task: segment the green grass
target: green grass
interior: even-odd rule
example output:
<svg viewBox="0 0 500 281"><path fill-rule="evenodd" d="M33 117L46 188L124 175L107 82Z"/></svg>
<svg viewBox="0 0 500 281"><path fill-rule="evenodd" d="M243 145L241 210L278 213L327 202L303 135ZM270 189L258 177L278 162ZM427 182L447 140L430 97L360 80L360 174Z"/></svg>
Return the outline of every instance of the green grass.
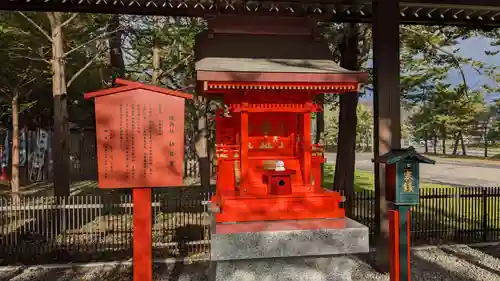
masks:
<svg viewBox="0 0 500 281"><path fill-rule="evenodd" d="M354 179L355 192L359 192L367 190L374 191L374 175L372 172L357 170L355 170ZM326 164L324 168L324 180L325 186L332 186L334 177L335 166L330 164ZM428 183L421 183L421 188L451 188L450 186Z"/></svg>
<svg viewBox="0 0 500 281"><path fill-rule="evenodd" d="M494 160L499 161L500 159L500 154L496 154L498 155L495 155L489 158L492 160Z"/></svg>
<svg viewBox="0 0 500 281"><path fill-rule="evenodd" d="M467 189L437 184L425 183L421 183L421 197L419 206L413 208L412 215L420 217L415 221L422 224L430 225L438 230L442 232L442 239L447 241L460 234L449 232L449 229L473 230L477 229L481 229L483 221L483 199L480 195L482 191L479 189ZM375 211L374 201L374 177L373 173L366 171L355 170L355 177L354 181L356 197L364 198L373 196L373 200L355 200L354 209L355 219L367 223L373 220L373 216ZM487 205L488 223L490 228L500 228L500 213L496 209L495 198L490 198ZM327 188L333 186L333 182L335 165L325 165L324 182Z"/></svg>
<svg viewBox="0 0 500 281"><path fill-rule="evenodd" d="M471 144L467 145L467 148L484 148L484 144L482 143L478 143L476 144ZM496 143L494 144L489 144L489 147L493 148L497 148L500 149L500 143Z"/></svg>
<svg viewBox="0 0 500 281"><path fill-rule="evenodd" d="M481 156L457 155L453 155L445 154L447 155L442 154L426 153L424 153L425 155L430 157L433 158L440 158L459 159L475 160L490 161L496 161L500 160L500 154L497 154L486 158Z"/></svg>

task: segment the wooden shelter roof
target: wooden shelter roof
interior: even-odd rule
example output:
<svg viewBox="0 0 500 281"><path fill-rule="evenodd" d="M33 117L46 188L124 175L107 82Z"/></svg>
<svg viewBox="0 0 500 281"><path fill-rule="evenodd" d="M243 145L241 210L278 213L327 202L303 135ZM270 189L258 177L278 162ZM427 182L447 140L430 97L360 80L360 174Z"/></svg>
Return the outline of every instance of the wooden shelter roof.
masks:
<svg viewBox="0 0 500 281"><path fill-rule="evenodd" d="M339 66L332 60L332 56L327 44L321 40L313 40L311 36L283 35L255 35L233 34L216 34L213 39L209 39L206 32L199 34L197 53L196 71L224 71L247 72L276 72L299 73L348 73L349 71Z"/></svg>
<svg viewBox="0 0 500 281"><path fill-rule="evenodd" d="M373 14L373 5L371 0L322 0L318 1L296 0L282 0L278 1L258 0L254 1L238 0L122 0L118 1L102 0L5 0L0 2L0 10L27 10L48 11L87 12L158 15L169 16L191 16L200 17L219 14L239 14L284 16L313 17L325 22L342 21L371 22ZM486 26L500 26L500 0L404 0L400 2L401 23L415 24L444 24Z"/></svg>
<svg viewBox="0 0 500 281"><path fill-rule="evenodd" d="M368 78L368 74L364 72L352 71L343 68L334 62L327 43L323 40L315 39L310 35L256 35L234 34L215 34L211 39L206 31L198 35L196 46L196 68L198 80L207 81L235 81L258 82L286 82L305 83L336 82L340 83L344 82L365 83Z"/></svg>

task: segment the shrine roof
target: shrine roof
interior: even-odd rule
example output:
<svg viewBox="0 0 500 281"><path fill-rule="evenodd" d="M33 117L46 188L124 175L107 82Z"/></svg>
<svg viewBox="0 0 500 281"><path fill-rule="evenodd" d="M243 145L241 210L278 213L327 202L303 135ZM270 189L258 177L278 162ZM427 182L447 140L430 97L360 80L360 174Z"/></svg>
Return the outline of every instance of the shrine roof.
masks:
<svg viewBox="0 0 500 281"><path fill-rule="evenodd" d="M103 96L115 94L122 92L124 92L141 89L147 91L160 93L166 95L178 97L186 99L192 99L192 95L182 92L164 88L156 86L143 84L138 82L130 81L118 78L114 82L120 87L114 87L100 90L93 92L85 93L84 95L85 99L89 99L98 97Z"/></svg>
<svg viewBox="0 0 500 281"><path fill-rule="evenodd" d="M309 35L256 35L234 34L215 34L213 38L209 38L208 33L204 32L197 37L196 66L198 80L237 81L258 81L256 73L323 74L317 81L313 81L309 78L300 80L293 79L297 82L343 82L366 82L368 74L364 72L351 71L341 67L333 61L332 55L325 40L314 39ZM214 73L225 73L224 79L221 74L216 79ZM275 78L279 80L266 80L266 82L279 82L281 78ZM337 75L329 79L323 75Z"/></svg>
<svg viewBox="0 0 500 281"><path fill-rule="evenodd" d="M413 160L418 163L435 164L435 161L424 156L418 153L413 147L407 148L394 149L384 154L379 156L374 159L373 162L387 164L393 164L399 162L403 160Z"/></svg>
<svg viewBox="0 0 500 281"><path fill-rule="evenodd" d="M196 65L196 71L211 71L234 72L271 72L294 73L323 73L338 74L353 73L353 71L346 70L330 60L319 60L297 59L283 59L245 58L210 57L200 60Z"/></svg>

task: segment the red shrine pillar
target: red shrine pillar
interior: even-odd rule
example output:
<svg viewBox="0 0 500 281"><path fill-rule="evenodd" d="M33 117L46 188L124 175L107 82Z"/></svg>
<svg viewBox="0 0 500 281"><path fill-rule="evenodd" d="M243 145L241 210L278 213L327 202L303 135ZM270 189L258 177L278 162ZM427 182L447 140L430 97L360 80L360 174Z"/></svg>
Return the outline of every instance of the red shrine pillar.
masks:
<svg viewBox="0 0 500 281"><path fill-rule="evenodd" d="M312 155L311 136L311 112L307 112L303 114L303 132L301 132L303 136L303 171L304 175L303 176L304 184L311 184L311 160Z"/></svg>
<svg viewBox="0 0 500 281"><path fill-rule="evenodd" d="M240 120L241 124L240 141L240 145L241 149L240 154L240 190L242 189L243 192L246 192L248 186L247 184L248 162L248 142L249 144L248 137L248 112L244 111L241 111ZM247 106L244 103L243 106Z"/></svg>

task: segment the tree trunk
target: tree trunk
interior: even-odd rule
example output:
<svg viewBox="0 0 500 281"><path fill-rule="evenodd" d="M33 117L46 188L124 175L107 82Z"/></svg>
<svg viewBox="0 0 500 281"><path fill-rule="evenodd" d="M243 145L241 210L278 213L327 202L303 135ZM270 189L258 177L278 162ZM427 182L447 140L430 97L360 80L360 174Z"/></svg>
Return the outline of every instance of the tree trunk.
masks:
<svg viewBox="0 0 500 281"><path fill-rule="evenodd" d="M425 153L428 153L429 149L428 151L428 134L426 130L424 134L424 138L425 144L424 142Z"/></svg>
<svg viewBox="0 0 500 281"><path fill-rule="evenodd" d="M155 85L160 85L160 77L161 67L160 65L161 61L160 52L161 48L159 40L158 41L157 30L159 21L159 17L153 17L153 25L154 31L153 40L152 61L153 66L152 79L152 83Z"/></svg>
<svg viewBox="0 0 500 281"><path fill-rule="evenodd" d="M64 51L64 40L62 30L62 13L58 12L49 12L47 15L50 21L52 44L52 80L54 120L53 156L55 173L54 178L54 194L57 196L69 196L70 175L69 146L69 120L67 102L67 93L65 76Z"/></svg>
<svg viewBox="0 0 500 281"><path fill-rule="evenodd" d="M111 33L109 40L109 61L111 68L112 74L115 73L120 77L125 78L125 67L122 49L122 31L116 31L120 29L121 25L120 20L120 15L116 14L113 15L109 25L108 24L107 32Z"/></svg>
<svg viewBox="0 0 500 281"><path fill-rule="evenodd" d="M339 121L339 126L336 165L334 179L334 190L343 190L347 199L345 203L346 214L349 218L353 216L353 204L352 200L354 193L354 181L355 159L357 117L356 111L358 102L358 93L347 93L340 96ZM358 70L358 26L354 23L349 23L344 25L344 37L340 47L341 55L341 66L349 70Z"/></svg>
<svg viewBox="0 0 500 281"><path fill-rule="evenodd" d="M487 125L485 125L484 134L484 157L487 158L488 156L488 141L487 132L488 134L487 129Z"/></svg>
<svg viewBox="0 0 500 281"><path fill-rule="evenodd" d="M464 141L464 139L462 131L460 131L460 139L462 151L462 155L465 156L466 156L467 152L466 154L466 149Z"/></svg>
<svg viewBox="0 0 500 281"><path fill-rule="evenodd" d="M443 137L442 142L442 154L445 155L446 155L446 134L443 134L442 139Z"/></svg>
<svg viewBox="0 0 500 281"><path fill-rule="evenodd" d="M209 189L210 185L211 172L210 167L210 159L208 151L208 132L206 114L208 103L207 105L202 97L198 97L197 103L198 113L198 130L197 137L195 145L199 163L199 168L202 188Z"/></svg>
<svg viewBox="0 0 500 281"><path fill-rule="evenodd" d="M436 132L433 137L433 150L434 154L437 154L437 145L438 141L437 137L438 139Z"/></svg>
<svg viewBox="0 0 500 281"><path fill-rule="evenodd" d="M19 124L19 106L18 102L19 94L16 89L12 94L11 106L12 114L12 133L13 131L12 140L12 151L11 174L11 182L12 198L15 203L18 204L20 199L19 197L20 185L20 175L19 171L20 167L20 147Z"/></svg>
<svg viewBox="0 0 500 281"><path fill-rule="evenodd" d="M453 151L452 153L453 155L457 155L458 153L458 145L460 140L460 136L461 134L459 130L456 134L454 143L453 147Z"/></svg>

